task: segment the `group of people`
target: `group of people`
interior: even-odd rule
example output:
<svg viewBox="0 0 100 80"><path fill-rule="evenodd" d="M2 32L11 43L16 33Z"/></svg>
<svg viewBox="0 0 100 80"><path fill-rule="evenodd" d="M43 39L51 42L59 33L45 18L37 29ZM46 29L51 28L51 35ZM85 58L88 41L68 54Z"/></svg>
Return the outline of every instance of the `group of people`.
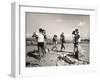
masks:
<svg viewBox="0 0 100 80"><path fill-rule="evenodd" d="M65 44L65 37L63 31L60 36L61 48L60 52L61 51L64 49L65 49L64 42ZM52 41L54 45L52 49L52 50L56 49L57 51L57 44L58 42L57 35L54 35Z"/></svg>
<svg viewBox="0 0 100 80"><path fill-rule="evenodd" d="M44 29L40 28L39 27L39 32L37 33L34 32L32 36L33 38L34 36L37 40L37 45L40 58L40 60L42 56L43 57L46 53L46 49L47 51L46 47L47 49L46 44L46 38L47 40L46 31ZM78 58L78 52L79 54L78 47L80 36L79 31L80 30L76 29L72 32L73 39L74 49L75 56L77 60ZM65 36L63 31L60 36L61 49L60 47L61 51L60 49L61 52L64 48L65 51L65 45L63 44L67 41L65 41ZM59 36L55 35L54 35L52 39L53 45L52 49L50 50L55 50L56 49L57 51L58 38L57 37Z"/></svg>

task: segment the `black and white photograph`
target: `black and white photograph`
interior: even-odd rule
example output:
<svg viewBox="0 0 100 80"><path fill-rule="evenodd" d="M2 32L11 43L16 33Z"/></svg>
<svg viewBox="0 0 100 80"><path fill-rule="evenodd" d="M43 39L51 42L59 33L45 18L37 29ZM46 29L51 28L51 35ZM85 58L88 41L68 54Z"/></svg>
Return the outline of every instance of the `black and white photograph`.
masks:
<svg viewBox="0 0 100 80"><path fill-rule="evenodd" d="M46 13L30 12L26 12L25 15L25 64L27 68L30 67L38 67L63 66L67 66L78 65L76 66L83 65L89 65L90 63L90 15L74 14L69 14L51 13Z"/></svg>

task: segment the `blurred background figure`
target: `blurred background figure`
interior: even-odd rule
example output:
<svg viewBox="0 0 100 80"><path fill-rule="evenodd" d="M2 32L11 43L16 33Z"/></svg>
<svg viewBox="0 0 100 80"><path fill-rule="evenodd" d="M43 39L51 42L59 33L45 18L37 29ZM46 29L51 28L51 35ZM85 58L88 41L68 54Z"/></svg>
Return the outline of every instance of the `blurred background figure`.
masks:
<svg viewBox="0 0 100 80"><path fill-rule="evenodd" d="M47 47L47 37L46 30L44 29L42 29L43 32L42 33L44 37L44 48L45 54L44 55L49 52L49 49Z"/></svg>
<svg viewBox="0 0 100 80"><path fill-rule="evenodd" d="M61 46L61 52L63 48L65 51L65 45L64 47L65 39L64 32L62 32L60 36Z"/></svg>
<svg viewBox="0 0 100 80"><path fill-rule="evenodd" d="M53 44L53 46L52 50L57 50L57 35L54 35L52 40Z"/></svg>

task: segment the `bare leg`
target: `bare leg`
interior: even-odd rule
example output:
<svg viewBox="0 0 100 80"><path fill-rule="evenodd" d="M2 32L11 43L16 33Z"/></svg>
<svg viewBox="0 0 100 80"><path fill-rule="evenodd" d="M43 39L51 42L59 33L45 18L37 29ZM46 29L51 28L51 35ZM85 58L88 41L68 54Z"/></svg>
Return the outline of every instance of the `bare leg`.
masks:
<svg viewBox="0 0 100 80"><path fill-rule="evenodd" d="M79 59L79 55L78 46L76 46L75 49L75 58L78 59Z"/></svg>
<svg viewBox="0 0 100 80"><path fill-rule="evenodd" d="M61 43L61 52L63 48L65 49L64 43Z"/></svg>

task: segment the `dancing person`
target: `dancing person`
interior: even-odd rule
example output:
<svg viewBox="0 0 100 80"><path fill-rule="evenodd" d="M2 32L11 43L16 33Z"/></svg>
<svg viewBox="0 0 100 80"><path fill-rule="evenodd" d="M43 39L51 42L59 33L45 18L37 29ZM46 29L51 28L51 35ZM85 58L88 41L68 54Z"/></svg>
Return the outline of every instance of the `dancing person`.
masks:
<svg viewBox="0 0 100 80"><path fill-rule="evenodd" d="M43 29L43 33L44 39L44 48L45 54L50 51L48 49L47 46L47 39L46 30Z"/></svg>
<svg viewBox="0 0 100 80"><path fill-rule="evenodd" d="M64 44L65 42L65 37L63 31L60 36L61 46L61 52L63 48L64 50L65 48Z"/></svg>
<svg viewBox="0 0 100 80"><path fill-rule="evenodd" d="M78 51L79 39L80 37L78 29L74 29L76 30L72 32L73 36L73 40L74 48L75 58L78 59L79 59L79 49Z"/></svg>
<svg viewBox="0 0 100 80"><path fill-rule="evenodd" d="M74 51L73 51L75 54L75 29L72 33L73 42L74 46Z"/></svg>
<svg viewBox="0 0 100 80"><path fill-rule="evenodd" d="M52 49L52 50L56 49L57 51L57 35L54 35L52 41L54 45Z"/></svg>
<svg viewBox="0 0 100 80"><path fill-rule="evenodd" d="M41 28L39 28L39 33L35 34L38 36L38 41L37 46L38 44L38 49L40 60L41 58L42 57L43 57L45 53L44 46L44 40L43 29Z"/></svg>

